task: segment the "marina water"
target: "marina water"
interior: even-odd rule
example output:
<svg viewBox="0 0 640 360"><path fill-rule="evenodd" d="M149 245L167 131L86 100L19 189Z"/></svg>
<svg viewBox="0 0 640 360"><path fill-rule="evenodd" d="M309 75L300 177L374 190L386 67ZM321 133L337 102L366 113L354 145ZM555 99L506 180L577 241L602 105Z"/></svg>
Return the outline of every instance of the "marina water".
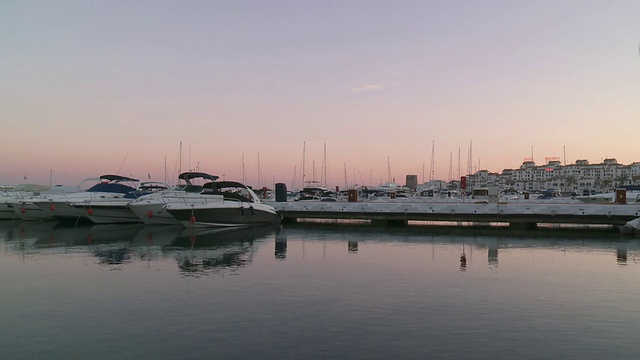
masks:
<svg viewBox="0 0 640 360"><path fill-rule="evenodd" d="M614 232L595 229L541 229L531 232L517 232L503 228L439 228L420 226L396 228L334 224L304 224L236 230L191 231L178 227L111 226L61 227L50 223L0 222L0 327L0 354L3 359L447 359L637 359L640 355L640 244L637 238L622 238Z"/></svg>

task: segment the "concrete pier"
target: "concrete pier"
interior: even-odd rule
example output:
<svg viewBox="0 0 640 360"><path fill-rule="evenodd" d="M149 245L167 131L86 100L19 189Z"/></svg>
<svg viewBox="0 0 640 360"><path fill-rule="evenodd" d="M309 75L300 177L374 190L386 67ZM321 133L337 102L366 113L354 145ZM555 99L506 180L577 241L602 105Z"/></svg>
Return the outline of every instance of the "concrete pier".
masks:
<svg viewBox="0 0 640 360"><path fill-rule="evenodd" d="M381 202L335 202L300 201L296 202L269 202L282 216L284 222L294 222L300 219L367 220L374 224L405 225L410 221L420 221L458 223L507 223L511 228L524 229L535 229L539 223L562 224L603 225L621 226L631 220L640 217L640 204L625 205L615 204L599 204L536 202L502 203L424 202L393 201Z"/></svg>

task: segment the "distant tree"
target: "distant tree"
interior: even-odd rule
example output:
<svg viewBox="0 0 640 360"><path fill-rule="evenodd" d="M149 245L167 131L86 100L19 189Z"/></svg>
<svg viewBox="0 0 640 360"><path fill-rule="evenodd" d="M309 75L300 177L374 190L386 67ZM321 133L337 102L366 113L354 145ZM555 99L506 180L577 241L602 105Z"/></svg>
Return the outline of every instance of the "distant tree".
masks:
<svg viewBox="0 0 640 360"><path fill-rule="evenodd" d="M636 184L636 183L640 182L640 175L635 175L631 177L632 181L632 184Z"/></svg>
<svg viewBox="0 0 640 360"><path fill-rule="evenodd" d="M622 174L614 178L614 180L618 185L619 186L625 185L630 179L628 175L626 174Z"/></svg>

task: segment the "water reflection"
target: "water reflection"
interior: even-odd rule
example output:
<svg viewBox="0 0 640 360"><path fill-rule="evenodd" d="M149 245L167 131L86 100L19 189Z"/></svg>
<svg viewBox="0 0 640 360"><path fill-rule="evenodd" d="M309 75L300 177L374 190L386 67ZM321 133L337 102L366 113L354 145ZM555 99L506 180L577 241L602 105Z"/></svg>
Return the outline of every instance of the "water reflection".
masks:
<svg viewBox="0 0 640 360"><path fill-rule="evenodd" d="M358 251L358 241L348 241L348 251L351 253L357 253Z"/></svg>
<svg viewBox="0 0 640 360"><path fill-rule="evenodd" d="M405 228L382 228L370 226L318 225L293 225L285 227L276 226L235 229L186 229L180 226L108 225L80 226L64 226L54 223L36 223L17 221L2 221L0 225L0 237L5 253L21 255L25 259L52 254L64 254L73 253L90 254L97 259L96 263L109 269L120 269L127 264L140 261L150 262L168 259L174 259L182 276L201 276L217 273L222 269L238 270L252 263L256 250L255 240L274 239L273 255L276 260L285 261L292 255L292 244L301 246L303 259L305 252L305 243L309 241L323 241L322 254L324 259L333 250L325 244L333 242L346 243L346 253L355 254L376 244L426 244L430 246L431 257L435 260L438 245L459 245L459 266L461 271L473 269L474 262L473 253L479 251L487 256L480 263L476 260L475 265L483 264L496 271L500 263L501 249L583 249L610 252L618 265L623 266L640 263L640 244L637 238L624 238L611 231L595 231L591 229L539 230L523 232L501 229L411 227ZM294 246L294 256L298 253Z"/></svg>
<svg viewBox="0 0 640 360"><path fill-rule="evenodd" d="M275 249L274 254L276 259L282 259L280 260L286 259L287 247L287 237L285 232L283 231L277 231L275 238Z"/></svg>
<svg viewBox="0 0 640 360"><path fill-rule="evenodd" d="M122 269L122 266L135 261L153 261L174 258L182 276L200 276L215 273L222 269L236 270L251 263L255 240L267 238L276 232L279 227L270 226L264 227L209 229L186 229L181 226L152 226L120 224L115 225L71 226L62 225L51 222L39 223L9 221L0 223L0 241L4 242L5 253L20 254L24 260L34 257L75 253L90 254L97 259L97 264L111 270Z"/></svg>
<svg viewBox="0 0 640 360"><path fill-rule="evenodd" d="M461 271L465 271L466 270L467 262L465 247L465 246L463 243L462 253L460 257L460 269Z"/></svg>
<svg viewBox="0 0 640 360"><path fill-rule="evenodd" d="M498 239L491 239L487 242L488 250L488 262L489 266L496 267L498 266L498 253L499 243Z"/></svg>
<svg viewBox="0 0 640 360"><path fill-rule="evenodd" d="M470 269L473 263L473 252L481 251L486 260L481 262L491 269L498 270L500 263L501 249L530 249L592 251L602 251L611 253L619 265L634 264L640 263L640 243L638 238L622 237L617 233L608 229L577 228L573 229L541 228L530 231L522 231L500 228L466 228L410 226L406 228L389 228L366 225L299 224L286 226L281 237L288 238L290 254L292 241L300 241L304 257L304 249L309 240L322 242L323 257L327 256L327 243L336 242L347 242L347 253L355 253L363 249L380 243L413 245L428 244L431 250L431 259L435 259L438 245L460 244L458 261L461 272ZM286 243L276 243L276 257L285 258Z"/></svg>

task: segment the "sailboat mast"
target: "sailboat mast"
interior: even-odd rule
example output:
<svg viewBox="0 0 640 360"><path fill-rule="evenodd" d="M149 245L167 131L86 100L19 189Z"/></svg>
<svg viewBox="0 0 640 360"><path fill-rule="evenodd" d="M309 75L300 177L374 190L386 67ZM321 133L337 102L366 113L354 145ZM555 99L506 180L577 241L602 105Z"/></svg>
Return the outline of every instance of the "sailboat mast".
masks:
<svg viewBox="0 0 640 360"><path fill-rule="evenodd" d="M324 143L324 150L323 163L323 167L322 172L323 170L324 184L325 189L327 186L327 170L326 151L326 143Z"/></svg>
<svg viewBox="0 0 640 360"><path fill-rule="evenodd" d="M242 154L242 178L243 184L246 184L246 176L245 167L244 154Z"/></svg>
<svg viewBox="0 0 640 360"><path fill-rule="evenodd" d="M294 165L293 177L292 182L291 189L294 190L295 188L296 173L297 169L296 165Z"/></svg>
<svg viewBox="0 0 640 360"><path fill-rule="evenodd" d="M302 185L303 189L305 185L305 178L306 176L305 171L306 153L306 142L303 142L303 150L302 169Z"/></svg>
<svg viewBox="0 0 640 360"><path fill-rule="evenodd" d="M391 184L391 174L390 163L390 159L388 156L388 182L386 183Z"/></svg>
<svg viewBox="0 0 640 360"><path fill-rule="evenodd" d="M436 141L432 140L432 147L431 158L430 173L429 180L430 182L434 180L434 176L435 172L434 166L435 162L434 155L435 142Z"/></svg>
<svg viewBox="0 0 640 360"><path fill-rule="evenodd" d="M258 183L261 188L262 186L262 180L260 164L260 160L259 153L257 154L258 166Z"/></svg>
<svg viewBox="0 0 640 360"><path fill-rule="evenodd" d="M344 164L344 174L345 184L345 188L349 188L348 187L347 172L346 161Z"/></svg>
<svg viewBox="0 0 640 360"><path fill-rule="evenodd" d="M449 177L448 181L451 181L453 177L452 172L452 152L450 152L450 156L449 173Z"/></svg>

